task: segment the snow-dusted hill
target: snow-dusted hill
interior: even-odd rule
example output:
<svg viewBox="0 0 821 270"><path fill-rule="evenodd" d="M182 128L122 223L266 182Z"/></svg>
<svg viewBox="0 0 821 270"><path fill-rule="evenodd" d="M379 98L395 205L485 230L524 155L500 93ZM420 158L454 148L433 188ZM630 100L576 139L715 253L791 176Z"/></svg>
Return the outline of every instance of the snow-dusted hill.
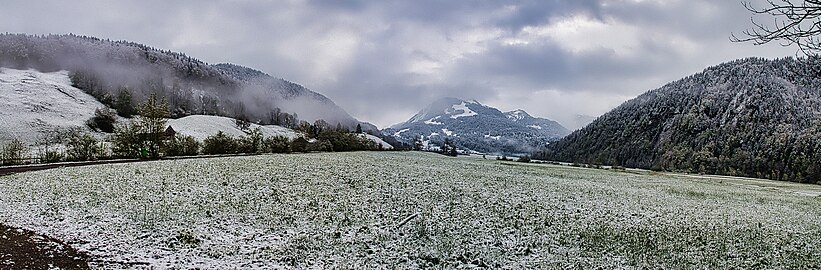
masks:
<svg viewBox="0 0 821 270"><path fill-rule="evenodd" d="M226 117L206 115L192 115L181 118L168 120L167 125L172 127L178 134L191 136L200 141L221 131L226 134L237 137L246 135L250 131L259 127L264 137L283 136L292 139L302 136L294 130L274 125L264 125L250 124L250 129L244 131L238 128L235 123L235 119Z"/></svg>
<svg viewBox="0 0 821 270"><path fill-rule="evenodd" d="M817 183L821 180L821 85L819 74L820 58L785 58L770 60L759 58L746 58L720 64L647 92L626 102L547 148L536 158L556 161L613 165L638 168L751 177Z"/></svg>
<svg viewBox="0 0 821 270"><path fill-rule="evenodd" d="M237 127L235 123L235 119L226 117L206 115L192 115L181 118L168 120L167 124L180 134L194 137L197 141L202 141L209 136L213 135L220 131L228 135L236 137L247 135L247 133L259 127L264 137L283 136L293 140L304 135L294 130L279 126L273 125L264 125L250 124L249 130L242 130ZM361 134L366 138L380 145L385 149L390 149L394 148L390 144L375 136L367 134Z"/></svg>
<svg viewBox="0 0 821 270"><path fill-rule="evenodd" d="M34 70L21 70L0 68L0 119L0 143L13 139L17 139L30 146L34 146L47 135L55 131L63 131L73 128L79 128L93 135L99 139L106 139L108 134L95 132L86 126L85 122L94 116L95 109L107 107L80 89L72 86L67 71L45 73ZM177 119L169 119L168 125L174 128L179 134L192 136L200 141L220 131L236 137L246 135L246 131L238 129L233 118L205 115L192 115ZM274 125L261 125L251 124L251 130L259 127L265 137L284 136L293 139L302 135L294 130ZM392 148L389 144L374 136L367 134L367 138L388 149ZM130 120L118 117L118 123Z"/></svg>
<svg viewBox="0 0 821 270"><path fill-rule="evenodd" d="M0 141L5 141L15 138L29 145L33 145L49 132L59 129L63 130L74 127L79 127L91 132L84 122L94 116L95 109L106 107L93 97L72 86L67 71L44 73L33 70L20 70L0 68L0 123ZM102 137L101 133L95 135Z"/></svg>
<svg viewBox="0 0 821 270"><path fill-rule="evenodd" d="M360 135L376 143L377 145L381 145L383 149L388 150L393 149L394 147L380 138L376 136L364 133Z"/></svg>
<svg viewBox="0 0 821 270"><path fill-rule="evenodd" d="M405 122L397 124L383 131L384 135L394 137L401 142L412 143L421 138L423 145L435 150L447 137L459 147L485 153L499 153L506 154L527 153L566 135L570 132L557 122L547 119L533 117L521 110L504 113L495 108L484 105L476 101L468 101L455 98L444 98L434 102L425 108Z"/></svg>
<svg viewBox="0 0 821 270"><path fill-rule="evenodd" d="M72 84L90 94L110 107L122 111L132 105L143 103L152 93L168 99L171 114L174 118L199 114L247 118L253 122L279 123L270 117L272 113L287 113L292 117L312 123L320 118L333 125L340 124L353 130L359 123L364 131L377 131L375 126L357 120L327 97L295 83L249 68L230 64L212 65L178 52L171 52L132 42L107 40L91 37L71 35L34 35L0 33L0 67L19 69L34 69L46 72L68 70Z"/></svg>

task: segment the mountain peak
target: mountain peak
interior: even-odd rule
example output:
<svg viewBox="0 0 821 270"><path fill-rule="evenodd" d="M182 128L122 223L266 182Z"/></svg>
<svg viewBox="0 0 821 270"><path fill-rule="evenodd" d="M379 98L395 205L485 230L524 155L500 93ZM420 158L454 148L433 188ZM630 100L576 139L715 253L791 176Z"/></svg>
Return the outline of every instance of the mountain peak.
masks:
<svg viewBox="0 0 821 270"><path fill-rule="evenodd" d="M533 117L521 110L504 113L495 108L484 105L474 100L469 101L461 99L448 97L439 99L427 106L407 121L393 126L383 131L386 136L392 136L398 140L408 143L413 143L421 138L424 145L436 145L449 138L456 143L459 147L486 153L527 153L549 142L557 139L569 133L569 131L556 122L551 120Z"/></svg>
<svg viewBox="0 0 821 270"><path fill-rule="evenodd" d="M418 122L428 122L435 121L432 119L443 117L457 119L455 118L474 116L478 114L476 111L481 111L487 108L489 108L474 100L467 101L462 99L450 97L445 97L436 100L426 107L403 124Z"/></svg>

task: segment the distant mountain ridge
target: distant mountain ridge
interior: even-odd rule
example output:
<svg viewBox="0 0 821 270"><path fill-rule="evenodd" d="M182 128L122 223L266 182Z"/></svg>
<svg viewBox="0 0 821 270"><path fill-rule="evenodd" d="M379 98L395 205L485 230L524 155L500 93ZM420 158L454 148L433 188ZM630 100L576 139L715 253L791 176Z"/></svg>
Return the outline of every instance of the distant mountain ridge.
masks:
<svg viewBox="0 0 821 270"><path fill-rule="evenodd" d="M504 113L495 108L484 105L474 100L464 100L456 98L442 98L431 103L407 121L395 125L382 131L385 136L392 136L401 142L412 144L418 139L427 146L435 148L442 145L445 138L449 138L460 148L486 153L514 154L527 153L545 144L556 140L570 132L557 122L547 119L533 117L521 110Z"/></svg>
<svg viewBox="0 0 821 270"><path fill-rule="evenodd" d="M74 35L58 35L36 36L17 34L0 34L0 66L19 70L34 69L44 72L68 70L73 85L85 91L104 103L120 111L121 98L126 103L139 104L153 93L168 99L173 118L194 114L217 115L246 119L265 124L281 121L285 113L308 122L322 119L333 125L340 124L352 129L359 123L366 130L377 131L375 126L356 120L327 97L292 82L272 77L260 71L232 64L211 65L180 53L156 49L135 42L113 41Z"/></svg>
<svg viewBox="0 0 821 270"><path fill-rule="evenodd" d="M811 58L766 60L758 58L747 58L710 67L701 72L647 92L601 116L585 127L552 144L539 154L539 158L571 162L593 163L651 169L743 176L814 183L821 181L821 92L821 58Z"/></svg>

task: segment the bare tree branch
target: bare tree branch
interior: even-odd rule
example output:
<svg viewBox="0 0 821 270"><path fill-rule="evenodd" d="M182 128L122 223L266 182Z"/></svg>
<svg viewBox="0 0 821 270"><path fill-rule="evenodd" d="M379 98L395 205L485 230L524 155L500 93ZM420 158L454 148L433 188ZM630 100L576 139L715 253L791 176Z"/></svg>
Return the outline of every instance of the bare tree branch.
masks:
<svg viewBox="0 0 821 270"><path fill-rule="evenodd" d="M818 55L821 51L821 15L821 0L806 0L802 1L790 0L767 0L764 8L754 7L750 2L742 2L743 6L752 13L758 15L768 15L773 17L772 25L758 22L755 18L751 18L752 28L743 31L740 37L733 32L729 38L734 42L752 42L755 46L777 41L783 46L789 46L796 45L804 55Z"/></svg>

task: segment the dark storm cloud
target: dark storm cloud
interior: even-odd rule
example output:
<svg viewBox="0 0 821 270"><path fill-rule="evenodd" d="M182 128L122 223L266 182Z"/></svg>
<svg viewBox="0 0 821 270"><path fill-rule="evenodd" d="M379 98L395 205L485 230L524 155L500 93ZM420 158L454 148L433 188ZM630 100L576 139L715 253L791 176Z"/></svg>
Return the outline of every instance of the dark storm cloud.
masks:
<svg viewBox="0 0 821 270"><path fill-rule="evenodd" d="M474 99L506 110L522 108L536 115L567 122L577 114L599 114L642 92L724 61L751 56L771 57L793 55L794 49L775 46L754 47L748 44L732 44L728 40L729 33L749 27L750 14L736 1L686 0L590 0L450 1L446 0L386 1L283 0L279 1L86 1L5 1L0 9L0 32L19 32L32 34L73 33L138 42L164 49L180 51L210 63L230 62L259 69L269 74L299 83L328 96L356 117L383 127L405 120L433 99L446 96Z"/></svg>

